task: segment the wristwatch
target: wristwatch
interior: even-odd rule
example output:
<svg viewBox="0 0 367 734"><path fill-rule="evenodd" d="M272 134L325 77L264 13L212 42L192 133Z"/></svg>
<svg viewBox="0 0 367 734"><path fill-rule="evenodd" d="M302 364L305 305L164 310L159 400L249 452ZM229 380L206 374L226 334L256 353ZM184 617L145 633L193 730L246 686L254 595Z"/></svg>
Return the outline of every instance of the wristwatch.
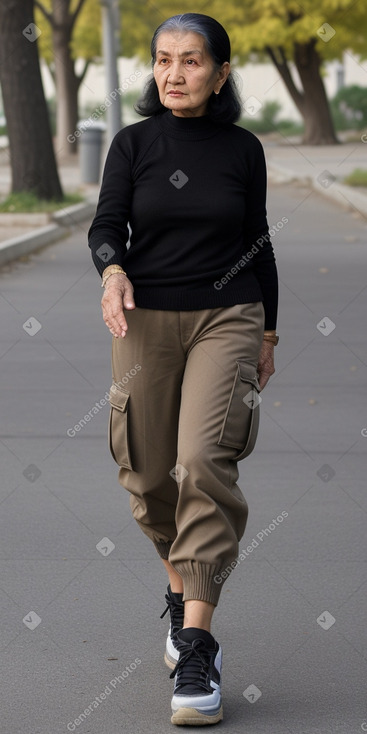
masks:
<svg viewBox="0 0 367 734"><path fill-rule="evenodd" d="M279 340L279 335L274 331L264 331L263 339L264 341L268 341L271 343L275 346L278 344Z"/></svg>

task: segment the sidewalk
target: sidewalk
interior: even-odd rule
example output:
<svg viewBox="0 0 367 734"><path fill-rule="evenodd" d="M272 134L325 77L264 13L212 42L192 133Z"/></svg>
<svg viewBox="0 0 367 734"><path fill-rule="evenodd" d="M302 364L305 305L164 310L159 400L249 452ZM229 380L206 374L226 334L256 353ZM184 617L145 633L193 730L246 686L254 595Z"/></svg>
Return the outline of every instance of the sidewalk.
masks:
<svg viewBox="0 0 367 734"><path fill-rule="evenodd" d="M367 169L367 146L364 142L342 144L333 146L305 146L294 144L275 144L260 137L264 145L266 155L269 181L273 183L287 183L295 181L308 185L322 195L349 209L355 210L363 216L367 216L367 188L361 187L352 187L344 184L344 178L356 168Z"/></svg>
<svg viewBox="0 0 367 734"><path fill-rule="evenodd" d="M99 184L84 184L81 180L81 174L78 156L70 156L59 162L58 166L61 183L64 193L78 193L85 197L85 202L72 206L68 206L52 214L5 214L0 213L0 267L13 260L59 240L70 234L79 222L92 218L98 198L99 190ZM11 186L11 173L8 150L0 147L0 199L4 200L10 192Z"/></svg>
<svg viewBox="0 0 367 734"><path fill-rule="evenodd" d="M58 168L62 186L65 193L72 193L79 192L86 195L87 198L96 199L98 195L99 185L83 184L81 180L81 175L78 155L73 156L71 155L58 161ZM0 199L4 199L10 192L11 182L11 172L9 154L8 148L0 147Z"/></svg>
<svg viewBox="0 0 367 734"><path fill-rule="evenodd" d="M297 181L312 188L345 208L354 210L363 216L367 216L367 188L351 187L343 183L345 177L357 167L367 168L367 145L362 142L318 147L304 146L293 143L277 143L264 136L259 136L264 146L267 161L269 184L276 184ZM31 216L22 215L8 224L4 222L4 217L0 217L0 247L0 265L12 259L11 252L17 257L61 238L67 234L64 227L72 225L73 213L72 208L68 208L57 217L57 222L50 216L47 229L34 223ZM82 184L78 156L71 156L59 162L59 173L63 188L66 193L80 192L86 197L85 218L89 218L93 213L98 197L99 185ZM8 151L2 147L0 151L0 197L4 198L10 192L11 176ZM78 222L83 216L83 208L79 206ZM62 218L65 211L65 222Z"/></svg>
<svg viewBox="0 0 367 734"><path fill-rule="evenodd" d="M108 405L101 400L111 385L111 337L102 320L100 281L86 243L87 221L59 245L47 248L1 277L2 344L0 377L3 423L0 439L2 478L0 487L1 733L16 734L181 734L169 721L173 683L162 657L169 623L162 616L167 581L162 563L132 517L128 493L118 484L118 469L108 449ZM213 734L359 734L367 729L366 687L367 665L366 593L367 589L366 490L365 336L363 327L367 303L365 268L365 221L301 185L270 185L269 222L288 221L274 242L280 277L279 342L275 358L276 370L262 396L259 438L253 454L239 464L239 486L249 504L249 521L240 545L239 565L225 582L212 630L223 649L223 689L224 721ZM147 434L154 442L154 425Z"/></svg>

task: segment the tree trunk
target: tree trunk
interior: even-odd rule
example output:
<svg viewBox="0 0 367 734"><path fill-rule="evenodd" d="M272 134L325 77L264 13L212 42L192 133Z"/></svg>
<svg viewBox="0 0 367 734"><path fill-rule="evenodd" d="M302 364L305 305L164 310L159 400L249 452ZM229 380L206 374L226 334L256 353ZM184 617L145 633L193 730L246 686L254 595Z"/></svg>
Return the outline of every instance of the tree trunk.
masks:
<svg viewBox="0 0 367 734"><path fill-rule="evenodd" d="M52 28L55 71L56 101L57 148L60 153L67 154L75 154L77 150L77 141L75 134L78 118L78 92L83 76L77 77L75 70L75 63L71 55L70 45L74 26L85 0L79 0L71 12L71 0L52 0L52 13L47 16Z"/></svg>
<svg viewBox="0 0 367 734"><path fill-rule="evenodd" d="M12 176L12 192L31 191L40 198L61 200L63 196L58 174L53 146L49 116L42 83L36 37L38 28L34 25L33 0L0 0L0 79L9 140Z"/></svg>
<svg viewBox="0 0 367 734"><path fill-rule="evenodd" d="M325 145L338 143L322 78L320 72L321 61L315 46L316 41L312 40L305 44L295 44L295 49L294 60L302 85L304 92L304 96L302 104L303 108L303 115L305 123L305 131L303 141L304 144L315 145Z"/></svg>
<svg viewBox="0 0 367 734"><path fill-rule="evenodd" d="M320 73L321 61L315 47L315 40L311 40L306 44L295 44L294 51L294 62L298 72L302 86L302 92L297 87L293 78L283 49L266 48L267 52L282 78L293 100L304 120L305 129L302 143L310 145L324 145L335 144L339 142L336 136L323 81Z"/></svg>
<svg viewBox="0 0 367 734"><path fill-rule="evenodd" d="M65 25L60 26L56 25L52 30L53 40L55 72L56 100L56 114L57 148L58 153L64 154L75 154L77 151L77 146L75 134L78 118L78 101L79 79L75 73L74 62L70 55L69 45L70 43L70 33L69 28Z"/></svg>

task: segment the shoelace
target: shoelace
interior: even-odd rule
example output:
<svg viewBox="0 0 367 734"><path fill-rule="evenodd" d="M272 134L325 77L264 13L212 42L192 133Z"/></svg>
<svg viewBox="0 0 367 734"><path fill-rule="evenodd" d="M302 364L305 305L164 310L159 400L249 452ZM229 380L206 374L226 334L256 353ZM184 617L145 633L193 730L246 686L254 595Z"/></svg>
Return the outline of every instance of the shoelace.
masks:
<svg viewBox="0 0 367 734"><path fill-rule="evenodd" d="M167 605L166 609L164 611L160 616L161 620L165 616L168 610L170 611L171 623L171 635L175 634L181 629L183 625L184 615L184 606L182 602L182 604L178 603L167 594L166 593L165 598Z"/></svg>
<svg viewBox="0 0 367 734"><path fill-rule="evenodd" d="M186 685L194 685L208 691L207 675L208 665L208 656L204 641L200 639L196 639L190 644L185 645L186 650L181 648L180 658L174 669L169 676L172 678L177 674L176 691Z"/></svg>

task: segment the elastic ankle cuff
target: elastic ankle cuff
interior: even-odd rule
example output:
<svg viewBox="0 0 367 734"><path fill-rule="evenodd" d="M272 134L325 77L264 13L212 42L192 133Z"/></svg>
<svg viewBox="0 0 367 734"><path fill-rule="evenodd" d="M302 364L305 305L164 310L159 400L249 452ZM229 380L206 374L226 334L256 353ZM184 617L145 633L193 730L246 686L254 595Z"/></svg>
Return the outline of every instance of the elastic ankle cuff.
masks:
<svg viewBox="0 0 367 734"><path fill-rule="evenodd" d="M184 591L183 600L185 601L193 599L208 602L216 606L218 603L223 580L220 575L221 567L216 564L208 564L195 561L188 561L181 563L172 563L173 567L182 576L184 587Z"/></svg>

